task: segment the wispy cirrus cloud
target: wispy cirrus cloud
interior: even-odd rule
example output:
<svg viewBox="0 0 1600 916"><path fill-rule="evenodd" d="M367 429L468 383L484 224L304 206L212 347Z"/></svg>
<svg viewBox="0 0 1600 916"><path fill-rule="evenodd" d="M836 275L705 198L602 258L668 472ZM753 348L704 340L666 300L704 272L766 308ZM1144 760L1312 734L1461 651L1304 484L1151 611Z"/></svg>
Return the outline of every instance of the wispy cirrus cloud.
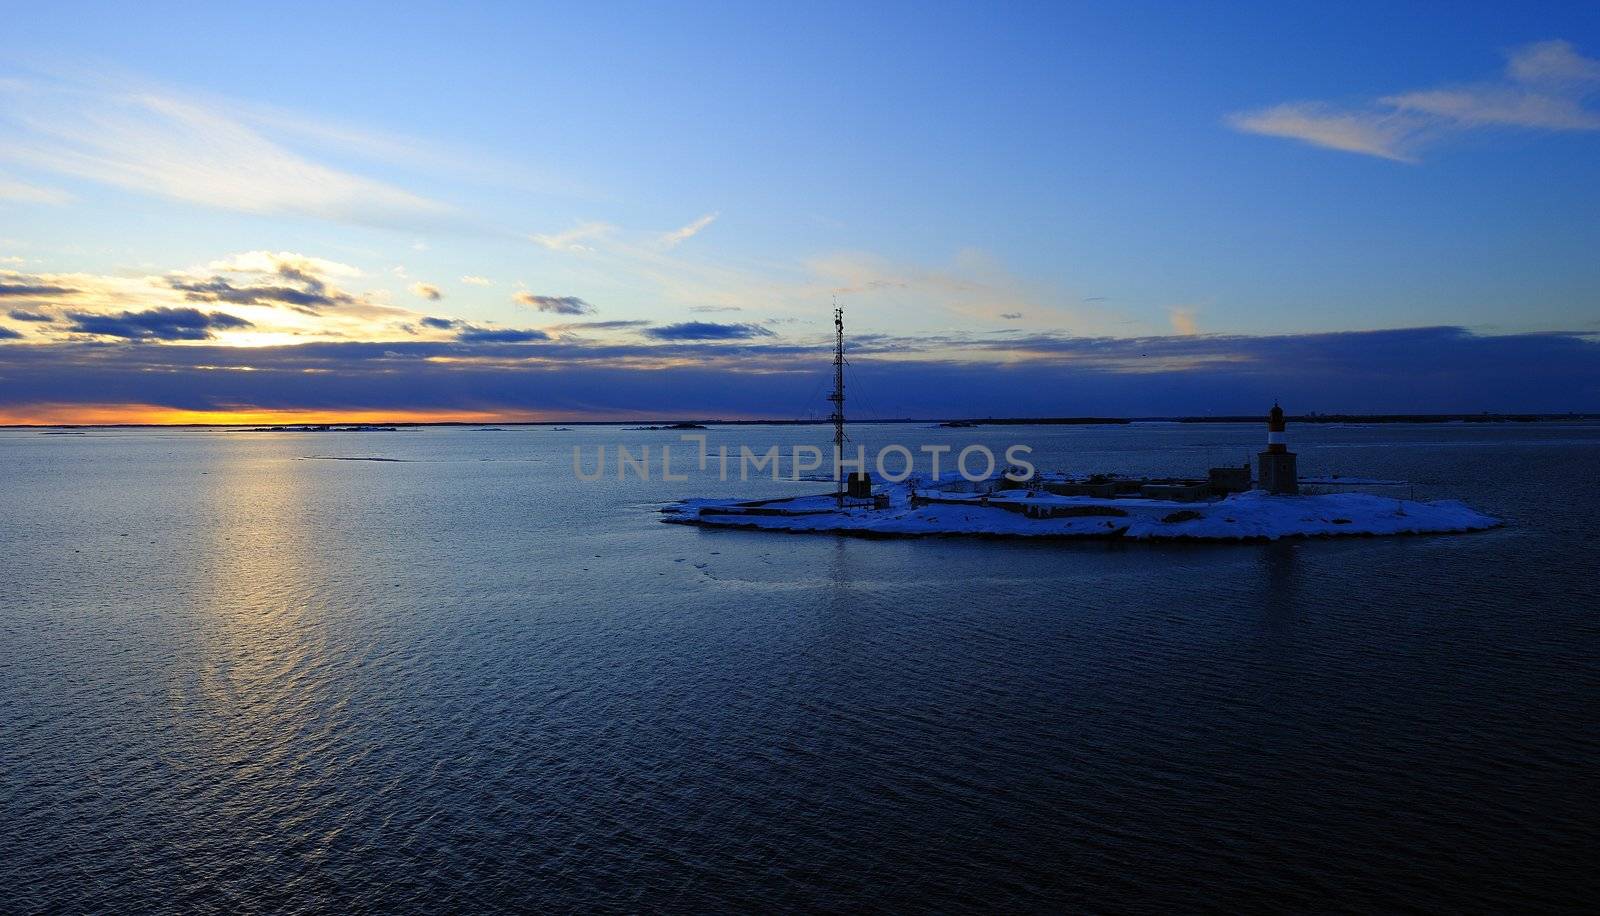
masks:
<svg viewBox="0 0 1600 916"><path fill-rule="evenodd" d="M64 204L72 199L71 195L61 190L6 178L4 175L0 175L0 202L6 201L35 204Z"/></svg>
<svg viewBox="0 0 1600 916"><path fill-rule="evenodd" d="M1037 328L1111 329L1115 323L1100 307L1082 305L1075 294L1021 279L990 254L973 246L958 250L947 262L934 264L890 260L868 251L834 251L789 261L752 263L727 259L695 246L663 247L659 235L591 221L556 235L529 236L538 244L553 251L567 252L609 282L621 282L641 291L656 307L676 307L692 314L759 310L787 321L813 321L832 296L847 296L853 313L860 318L902 326L927 324L930 319L963 322L973 320L994 321L1006 314L1025 316L1027 323Z"/></svg>
<svg viewBox="0 0 1600 916"><path fill-rule="evenodd" d="M1038 286L1017 276L989 252L970 247L957 251L949 262L937 265L894 262L865 252L840 252L808 260L806 266L821 287L811 295L835 294L849 297L852 302L867 302L884 311L897 325L913 322L933 306L958 322L1009 320L1023 320L1040 327L1093 326L1105 323L1093 307L1084 307L1061 290Z"/></svg>
<svg viewBox="0 0 1600 916"><path fill-rule="evenodd" d="M541 312L566 315L579 315L592 313L595 309L592 305L580 297L572 296L559 296L537 295L525 291L521 291L513 295L513 300L519 304L533 308Z"/></svg>
<svg viewBox="0 0 1600 916"><path fill-rule="evenodd" d="M1393 111L1361 110L1342 110L1328 104L1315 102L1283 103L1258 110L1230 115L1227 122L1238 131L1297 140L1311 145L1409 163L1418 161L1412 153L1422 122Z"/></svg>
<svg viewBox="0 0 1600 916"><path fill-rule="evenodd" d="M662 235L658 241L661 246L667 248L673 248L704 230L709 226L719 217L719 213L714 212L704 215L692 222Z"/></svg>
<svg viewBox="0 0 1600 916"><path fill-rule="evenodd" d="M7 136L0 144L0 159L29 169L214 208L266 215L290 215L389 228L429 228L461 219L451 207L384 181L317 161L309 151L295 148L293 131L252 114L248 107L189 97L172 90L33 78L0 81L0 122ZM59 202L61 193L13 182L0 183L0 194L43 202Z"/></svg>
<svg viewBox="0 0 1600 916"><path fill-rule="evenodd" d="M1285 103L1229 115L1226 122L1238 131L1297 140L1315 146L1406 162L1418 162L1422 150L1459 132L1494 128L1557 131L1600 131L1600 110L1590 107L1589 100L1600 91L1600 61L1581 55L1568 41L1547 41L1519 47L1509 52L1503 73L1496 79L1392 94L1355 107L1314 101Z"/></svg>
<svg viewBox="0 0 1600 916"><path fill-rule="evenodd" d="M592 221L579 224L562 232L551 234L533 234L529 236L530 240L544 248L554 251L581 252L590 252L594 250L593 246L585 243L611 234L616 228L604 222Z"/></svg>

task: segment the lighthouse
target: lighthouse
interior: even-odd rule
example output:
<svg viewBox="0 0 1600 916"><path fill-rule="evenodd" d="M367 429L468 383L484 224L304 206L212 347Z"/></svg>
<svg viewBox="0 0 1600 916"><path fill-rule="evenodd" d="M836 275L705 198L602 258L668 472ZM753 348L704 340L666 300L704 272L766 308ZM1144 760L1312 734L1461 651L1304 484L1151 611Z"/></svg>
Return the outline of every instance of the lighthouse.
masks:
<svg viewBox="0 0 1600 916"><path fill-rule="evenodd" d="M1297 455L1288 451L1285 438L1286 424L1282 408L1275 402L1268 416L1268 444L1266 450L1258 453L1258 488L1274 494L1298 494Z"/></svg>

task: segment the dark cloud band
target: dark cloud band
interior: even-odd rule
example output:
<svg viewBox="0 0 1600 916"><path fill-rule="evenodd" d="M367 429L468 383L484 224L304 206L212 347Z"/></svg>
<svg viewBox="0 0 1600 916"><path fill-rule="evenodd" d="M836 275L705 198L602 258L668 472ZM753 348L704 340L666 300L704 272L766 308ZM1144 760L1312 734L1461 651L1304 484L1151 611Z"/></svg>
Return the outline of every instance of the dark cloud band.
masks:
<svg viewBox="0 0 1600 916"><path fill-rule="evenodd" d="M193 308L156 308L140 312L126 311L113 315L68 311L65 316L73 323L69 330L76 333L133 340L188 341L213 339L212 330L242 329L254 326L249 321L221 312L205 313Z"/></svg>
<svg viewBox="0 0 1600 916"><path fill-rule="evenodd" d="M203 302L221 302L245 305L282 305L313 314L317 309L352 302L354 298L347 294L330 292L322 282L299 271L289 271L284 274L303 281L304 288L265 285L239 286L220 276L215 276L207 280L195 280L178 277L168 277L166 281L171 288L185 293L187 300Z"/></svg>
<svg viewBox="0 0 1600 916"><path fill-rule="evenodd" d="M851 339L853 381L884 417L971 415L1175 415L1254 412L1277 397L1303 411L1358 412L1594 411L1600 404L1600 344L1593 335L1573 333L1479 336L1456 327L1264 337L1073 338L1041 336L1019 339L896 338L862 335ZM141 346L89 342L0 346L0 408L42 404L138 403L194 410L232 409L242 405L285 410L501 410L509 415L537 413L799 417L827 409L811 396L829 371L827 346L769 340L591 344L546 340L538 330L461 328L456 341L310 344L246 349L213 345ZM155 333L197 334L215 327L212 316L155 319L145 313L132 318L128 340L158 339ZM254 372L218 372L217 367L249 366Z"/></svg>
<svg viewBox="0 0 1600 916"><path fill-rule="evenodd" d="M517 302L535 308L539 311L548 313L570 315L578 315L591 313L596 309L582 298L574 296L553 296L537 295L525 292L519 292L513 297Z"/></svg>
<svg viewBox="0 0 1600 916"><path fill-rule="evenodd" d="M642 332L651 339L672 341L739 340L775 336L771 330L756 324L743 323L725 324L709 322L691 321L648 329Z"/></svg>
<svg viewBox="0 0 1600 916"><path fill-rule="evenodd" d="M0 297L13 298L46 298L50 297L68 295L78 292L76 289L47 284L27 283L14 283L0 282Z"/></svg>

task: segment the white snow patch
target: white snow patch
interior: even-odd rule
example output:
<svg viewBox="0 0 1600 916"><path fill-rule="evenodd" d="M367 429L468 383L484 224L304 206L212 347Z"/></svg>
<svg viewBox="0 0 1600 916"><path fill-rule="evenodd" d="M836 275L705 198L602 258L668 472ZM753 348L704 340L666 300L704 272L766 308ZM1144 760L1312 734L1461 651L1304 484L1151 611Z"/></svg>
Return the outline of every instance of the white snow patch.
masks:
<svg viewBox="0 0 1600 916"><path fill-rule="evenodd" d="M1121 537L1145 540L1174 539L1231 540L1318 536L1385 535L1468 532L1496 527L1502 522L1453 500L1418 501L1354 492L1279 497L1256 490L1198 503L1151 499L1070 497L1005 490L987 496L933 491L944 502L910 505L904 485L879 488L890 496L889 508L836 507L832 496L811 496L752 504L731 500L689 499L666 508L667 522L794 532L825 532L888 536L964 535L1020 537ZM1056 517L1031 517L1051 511L1075 513Z"/></svg>

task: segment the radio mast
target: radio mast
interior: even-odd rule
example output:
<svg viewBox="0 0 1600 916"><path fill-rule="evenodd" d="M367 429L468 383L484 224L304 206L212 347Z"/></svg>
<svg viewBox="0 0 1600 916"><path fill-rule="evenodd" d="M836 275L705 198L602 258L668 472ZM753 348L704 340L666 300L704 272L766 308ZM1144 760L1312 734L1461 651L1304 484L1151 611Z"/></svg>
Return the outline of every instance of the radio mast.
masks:
<svg viewBox="0 0 1600 916"><path fill-rule="evenodd" d="M836 331L836 338L834 358L834 390L828 399L835 405L831 418L834 427L835 467L837 473L837 462L842 459L845 439L844 396L844 365L843 309L837 305L835 300L834 316ZM837 480L837 503L842 508L845 498L845 488L843 480Z"/></svg>

